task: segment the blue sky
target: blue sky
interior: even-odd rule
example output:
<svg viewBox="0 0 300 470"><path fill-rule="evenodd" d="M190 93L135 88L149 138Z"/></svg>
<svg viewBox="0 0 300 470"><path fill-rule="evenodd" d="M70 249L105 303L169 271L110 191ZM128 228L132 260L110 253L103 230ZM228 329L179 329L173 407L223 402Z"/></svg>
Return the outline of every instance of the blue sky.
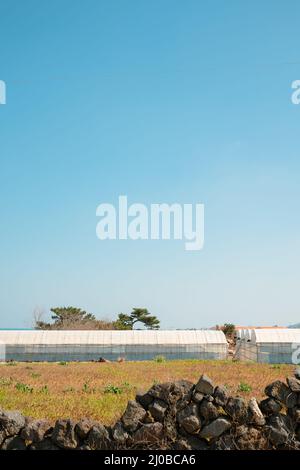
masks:
<svg viewBox="0 0 300 470"><path fill-rule="evenodd" d="M7 104L0 107L0 305L1 327L30 327L34 307L78 306L106 318L113 318L120 312L129 312L132 307L146 307L160 318L163 328L203 327L230 321L239 324L288 324L300 321L299 277L300 273L299 207L300 191L300 107L291 103L291 82L300 78L299 35L299 1L179 1L173 0L90 1L67 0L41 1L0 0L0 78L7 84ZM101 241L96 238L96 207L102 202L117 203L119 194L127 194L130 203L205 203L205 248L199 252L186 252L181 241Z"/></svg>

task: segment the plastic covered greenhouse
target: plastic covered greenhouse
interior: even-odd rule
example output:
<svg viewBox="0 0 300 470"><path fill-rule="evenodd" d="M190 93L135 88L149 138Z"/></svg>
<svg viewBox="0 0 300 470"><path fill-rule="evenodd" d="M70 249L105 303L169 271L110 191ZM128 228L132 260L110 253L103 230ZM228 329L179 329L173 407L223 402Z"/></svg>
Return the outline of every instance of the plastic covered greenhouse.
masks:
<svg viewBox="0 0 300 470"><path fill-rule="evenodd" d="M203 330L172 331L154 330L133 330L129 331L113 330L61 331L55 331L0 331L0 343L5 354L2 353L2 360L27 361L87 361L103 359L110 360L117 360L121 358L128 360L148 360L160 355L168 359L226 359L228 347L223 331Z"/></svg>
<svg viewBox="0 0 300 470"><path fill-rule="evenodd" d="M247 361L254 361L262 363L288 363L300 363L300 329L294 329L284 328L282 329L256 329L238 332L237 339L235 357L240 360Z"/></svg>

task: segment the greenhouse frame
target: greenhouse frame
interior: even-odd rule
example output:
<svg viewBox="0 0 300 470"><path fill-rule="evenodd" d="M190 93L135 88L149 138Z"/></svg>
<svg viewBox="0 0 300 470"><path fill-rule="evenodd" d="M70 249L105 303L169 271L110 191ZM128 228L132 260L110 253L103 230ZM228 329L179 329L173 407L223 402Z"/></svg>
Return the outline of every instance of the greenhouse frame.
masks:
<svg viewBox="0 0 300 470"><path fill-rule="evenodd" d="M283 328L281 329L265 329L241 330L237 331L237 337L235 358L244 361L253 361L261 363L270 363L277 364L281 363L290 364L298 364L300 361L300 329L295 329Z"/></svg>
<svg viewBox="0 0 300 470"><path fill-rule="evenodd" d="M96 361L102 359L112 361L122 359L132 361L151 360L157 356L163 356L167 359L227 359L228 347L225 335L222 331L206 330L173 330L169 331L159 330L91 330L77 331L52 330L48 331L34 330L20 331L0 331L0 341L2 353L2 361L44 361L48 362L71 361Z"/></svg>

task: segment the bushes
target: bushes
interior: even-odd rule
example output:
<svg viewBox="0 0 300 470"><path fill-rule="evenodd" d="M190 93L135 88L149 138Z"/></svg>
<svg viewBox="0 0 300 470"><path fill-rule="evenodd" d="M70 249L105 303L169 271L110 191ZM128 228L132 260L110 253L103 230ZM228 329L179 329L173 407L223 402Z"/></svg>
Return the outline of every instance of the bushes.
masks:
<svg viewBox="0 0 300 470"><path fill-rule="evenodd" d="M158 355L154 357L153 360L153 361L157 363L161 363L166 362L166 358L162 355Z"/></svg>

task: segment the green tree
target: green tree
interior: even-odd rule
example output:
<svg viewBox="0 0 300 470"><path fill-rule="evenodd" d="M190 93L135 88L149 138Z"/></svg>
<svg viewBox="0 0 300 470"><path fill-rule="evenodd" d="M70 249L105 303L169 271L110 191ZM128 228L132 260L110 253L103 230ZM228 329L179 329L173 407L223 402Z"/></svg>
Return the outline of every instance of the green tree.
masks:
<svg viewBox="0 0 300 470"><path fill-rule="evenodd" d="M52 317L51 317L57 327L60 327L66 324L75 323L81 323L79 324L86 323L92 321L96 321L96 317L92 314L88 313L80 308L72 307L58 307L56 308L52 308L51 311L53 313Z"/></svg>
<svg viewBox="0 0 300 470"><path fill-rule="evenodd" d="M40 319L35 322L35 329L42 330L65 330L69 329L74 330L78 330L82 329L87 330L98 329L96 330L107 329L114 329L113 323L108 321L102 320L98 320L94 315L83 310L75 307L70 306L68 307L57 307L51 309L53 323L48 323L40 320Z"/></svg>
<svg viewBox="0 0 300 470"><path fill-rule="evenodd" d="M133 325L132 326L132 321L130 315L125 315L127 314L120 313L118 316L117 320L114 323L115 328L119 330L131 330Z"/></svg>
<svg viewBox="0 0 300 470"><path fill-rule="evenodd" d="M160 329L160 322L156 316L151 315L146 308L134 308L130 315L125 314L121 313L118 315L118 319L114 323L115 328L118 329L133 330L135 323L141 323L148 329Z"/></svg>
<svg viewBox="0 0 300 470"><path fill-rule="evenodd" d="M227 338L228 336L229 338L233 336L235 331L235 325L230 323L225 323L221 328Z"/></svg>

